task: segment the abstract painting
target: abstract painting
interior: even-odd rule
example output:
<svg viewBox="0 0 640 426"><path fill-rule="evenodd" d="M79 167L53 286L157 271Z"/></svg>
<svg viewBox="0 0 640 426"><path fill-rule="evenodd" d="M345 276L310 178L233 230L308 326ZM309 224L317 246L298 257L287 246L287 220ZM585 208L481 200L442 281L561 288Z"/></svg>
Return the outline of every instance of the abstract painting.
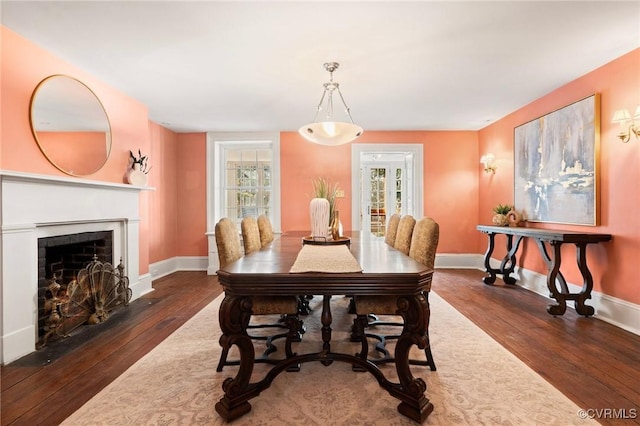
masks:
<svg viewBox="0 0 640 426"><path fill-rule="evenodd" d="M514 128L514 201L516 210L523 213L526 220L534 222L543 222L594 226L598 224L598 186L599 122L599 95L595 94L560 109Z"/></svg>

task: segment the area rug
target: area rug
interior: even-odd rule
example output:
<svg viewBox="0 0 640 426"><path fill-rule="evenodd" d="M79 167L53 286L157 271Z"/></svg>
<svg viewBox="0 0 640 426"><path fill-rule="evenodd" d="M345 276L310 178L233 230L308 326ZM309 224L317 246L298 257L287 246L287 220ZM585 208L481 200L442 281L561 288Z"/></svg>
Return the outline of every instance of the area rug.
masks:
<svg viewBox="0 0 640 426"><path fill-rule="evenodd" d="M423 424L430 425L577 425L598 423L578 418L580 408L433 292L430 296L431 312L430 338L433 355L438 370L434 372L425 366L412 366L414 376L423 378L427 384L427 396L434 405L434 410ZM213 407L223 394L221 386L224 379L235 375L237 367L227 365L220 374L215 371L220 354L218 317L220 296L63 422L67 426L96 425L213 425L225 424ZM233 425L412 425L417 424L397 412L398 401L381 388L371 374L353 372L348 363L336 362L328 366L314 362L303 364L300 372L284 372L275 379L271 387L250 401L252 409L248 414L234 421ZM335 296L331 300L333 317L332 349L354 353L358 352L359 346L348 341L352 316L347 314L347 298ZM307 330L301 343L295 344L294 350L301 353L321 350L320 325L321 296L311 299L312 313L303 319ZM256 366L254 376L261 379L268 366L262 363ZM386 365L382 369L388 377L394 377L394 366ZM412 355L417 358L425 356L416 348Z"/></svg>

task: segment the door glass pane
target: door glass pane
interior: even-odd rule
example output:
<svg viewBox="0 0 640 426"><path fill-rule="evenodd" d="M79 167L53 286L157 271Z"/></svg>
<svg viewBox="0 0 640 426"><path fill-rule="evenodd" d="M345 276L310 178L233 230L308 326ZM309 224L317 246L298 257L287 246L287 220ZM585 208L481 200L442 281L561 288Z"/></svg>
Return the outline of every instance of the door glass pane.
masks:
<svg viewBox="0 0 640 426"><path fill-rule="evenodd" d="M370 224L371 233L376 236L384 236L386 224L386 168L372 168L370 174L371 183L370 202Z"/></svg>
<svg viewBox="0 0 640 426"><path fill-rule="evenodd" d="M402 210L403 190L402 192L403 185L402 178L402 174L403 168L396 168L395 173L395 191L394 195L395 203L395 209L394 213L401 214Z"/></svg>

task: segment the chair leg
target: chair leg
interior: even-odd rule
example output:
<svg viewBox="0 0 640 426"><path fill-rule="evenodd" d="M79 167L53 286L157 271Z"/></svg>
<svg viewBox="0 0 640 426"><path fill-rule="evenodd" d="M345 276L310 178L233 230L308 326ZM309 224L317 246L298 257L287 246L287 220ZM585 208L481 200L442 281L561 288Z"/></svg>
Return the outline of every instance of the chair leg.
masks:
<svg viewBox="0 0 640 426"><path fill-rule="evenodd" d="M368 344L367 337L364 330L368 323L368 319L366 315L357 315L351 328L351 335L350 340L353 342L361 342L361 351L355 355L363 360L366 360L368 356ZM352 368L353 371L361 372L366 371L366 369L353 363Z"/></svg>
<svg viewBox="0 0 640 426"><path fill-rule="evenodd" d="M301 341L301 336L305 331L302 319L301 321L297 315L286 315L285 319L285 323L287 324L289 331L286 338L285 345L285 353L287 358L291 358L297 355L292 351L292 342L297 342ZM300 371L300 363L296 363L285 370L291 372L295 372Z"/></svg>
<svg viewBox="0 0 640 426"><path fill-rule="evenodd" d="M288 332L265 336L256 336L248 335L252 340L261 341L265 341L266 348L260 356L256 357L254 362L259 363L276 363L277 360L269 358L270 353L277 352L277 348L274 344L274 340L285 338L285 352L287 357L291 357L296 355L292 352L291 342L300 342L306 330L304 326L303 321L299 319L297 315L282 315L279 320L279 324L251 325L247 328L286 328ZM227 336L220 336L220 345L222 349L218 365L215 371L221 372L225 366L239 365L239 360L228 360L228 356L230 348ZM295 366L287 371L299 371L299 364L296 370Z"/></svg>
<svg viewBox="0 0 640 426"><path fill-rule="evenodd" d="M378 326L402 326L402 323L394 322L380 321L377 317L374 321L369 321L372 315L360 315L355 319L352 328L351 341L355 342L359 341L363 342L363 351L359 354L360 358L364 353L365 359L368 352L368 347L367 338L373 338L379 341L374 348L382 354L382 358L368 359L375 364L382 364L395 362L395 358L386 348L387 341L397 339L401 336L397 335L385 335L373 333L366 333L363 329ZM429 366L431 371L436 371L436 367L430 346L430 340L427 331L426 338L427 344L424 350L425 360L409 359L409 364L416 365ZM359 319L363 320L362 324L355 322Z"/></svg>
<svg viewBox="0 0 640 426"><path fill-rule="evenodd" d="M430 343L430 342L427 334L427 345L424 351L426 359L426 365L428 365L429 366L431 371L436 371L436 367L431 350Z"/></svg>

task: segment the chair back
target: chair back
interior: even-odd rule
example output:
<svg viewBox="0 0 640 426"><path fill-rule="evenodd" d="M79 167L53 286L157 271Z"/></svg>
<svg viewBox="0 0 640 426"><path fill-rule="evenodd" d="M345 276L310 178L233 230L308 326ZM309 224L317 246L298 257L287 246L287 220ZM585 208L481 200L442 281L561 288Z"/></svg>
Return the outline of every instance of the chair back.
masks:
<svg viewBox="0 0 640 426"><path fill-rule="evenodd" d="M413 230L416 222L415 218L411 215L402 216L399 222L395 240L394 243L394 247L398 250L407 255L409 254L410 247Z"/></svg>
<svg viewBox="0 0 640 426"><path fill-rule="evenodd" d="M221 268L239 259L243 256L241 243L236 225L227 217L221 219L215 226L215 236L218 253L219 263Z"/></svg>
<svg viewBox="0 0 640 426"><path fill-rule="evenodd" d="M439 224L432 219L433 218L425 217L416 222L413 231L409 254L410 257L419 262L430 269L434 269L435 257L439 239Z"/></svg>
<svg viewBox="0 0 640 426"><path fill-rule="evenodd" d="M274 236L272 226L270 220L265 214L258 216L257 221L259 230L261 247L264 247L270 243L274 240Z"/></svg>
<svg viewBox="0 0 640 426"><path fill-rule="evenodd" d="M385 234L385 243L393 247L394 246L397 232L399 223L401 218L400 214L394 213L389 219L386 229Z"/></svg>
<svg viewBox="0 0 640 426"><path fill-rule="evenodd" d="M258 224L256 218L251 216L247 216L241 220L241 230L243 239L244 253L246 255L261 249L260 234Z"/></svg>

